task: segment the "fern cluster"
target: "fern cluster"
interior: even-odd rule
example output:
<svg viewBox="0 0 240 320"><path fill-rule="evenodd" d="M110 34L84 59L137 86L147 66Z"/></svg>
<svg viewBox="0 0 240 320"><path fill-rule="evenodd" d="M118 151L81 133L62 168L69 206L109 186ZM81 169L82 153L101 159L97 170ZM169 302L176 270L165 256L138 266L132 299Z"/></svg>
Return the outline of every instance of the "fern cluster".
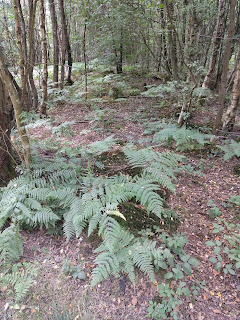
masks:
<svg viewBox="0 0 240 320"><path fill-rule="evenodd" d="M59 157L53 160L36 160L31 171L23 171L19 177L11 181L8 186L0 190L0 229L4 227L9 219L13 222L10 226L0 233L0 261L17 261L22 253L22 240L19 233L19 227L27 225L32 228L37 226L49 228L55 227L56 223L63 223L63 230L68 241L73 236L79 236L87 226L89 235L96 231L103 240L102 245L95 251L99 254L95 261L97 266L93 271L93 285L108 277L112 274L116 276L122 271L127 273L132 281L135 276L134 270L136 266L154 280L154 265L160 267L164 265L164 259L169 259L170 250L166 249L156 249L156 244L140 238L136 238L118 222L126 219L119 209L120 205L133 200L139 203L145 209L148 214L155 214L158 218L171 217L171 210L163 210L165 200L162 194L162 190L174 191L176 179L176 172L178 172L182 157L173 153L159 153L150 148L138 150L130 145L123 150L130 167L141 169L139 174L132 176L123 173L113 176L97 176L89 166L80 158L67 159L63 157ZM94 144L94 148L90 147L92 154L99 154L113 138L109 138L105 143Z"/></svg>
<svg viewBox="0 0 240 320"><path fill-rule="evenodd" d="M154 134L153 141L154 142L167 142L170 146L174 140L176 143L176 150L178 151L182 151L198 149L210 143L210 138L211 140L214 136L210 134L204 134L194 129L188 129L184 127L179 128L176 124L167 124L162 123L159 128L160 128L160 130Z"/></svg>

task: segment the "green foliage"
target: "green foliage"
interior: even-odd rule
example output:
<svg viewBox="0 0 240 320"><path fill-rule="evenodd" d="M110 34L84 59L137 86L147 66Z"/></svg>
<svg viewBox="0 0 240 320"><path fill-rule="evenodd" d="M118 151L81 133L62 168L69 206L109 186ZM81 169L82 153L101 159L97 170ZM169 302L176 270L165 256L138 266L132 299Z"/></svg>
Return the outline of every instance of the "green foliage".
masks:
<svg viewBox="0 0 240 320"><path fill-rule="evenodd" d="M71 137L75 135L75 132L71 129L71 125L75 123L74 121L66 121L55 127L52 127L52 132L55 136L59 136L63 135L67 137Z"/></svg>
<svg viewBox="0 0 240 320"><path fill-rule="evenodd" d="M233 205L234 206L240 206L240 195L235 195L237 196L233 196L229 199L229 203Z"/></svg>
<svg viewBox="0 0 240 320"><path fill-rule="evenodd" d="M214 248L214 255L209 258L209 261L215 264L215 270L222 271L226 274L230 273L228 274L235 275L236 274L235 270L240 268L240 224L234 225L236 224L226 222L224 219L218 219L219 224L215 223L213 224L214 228L212 232L216 234L224 231L224 240L206 241L206 245ZM229 261L230 259L230 263L225 263L227 257ZM226 233L226 229L227 230L229 234Z"/></svg>
<svg viewBox="0 0 240 320"><path fill-rule="evenodd" d="M17 302L21 300L26 296L29 291L29 289L33 286L35 277L39 274L38 273L37 268L30 263L16 263L18 264L13 264L11 268L11 272L6 272L2 274L1 275L0 280L0 284L9 286L9 284L14 291L16 303Z"/></svg>
<svg viewBox="0 0 240 320"><path fill-rule="evenodd" d="M23 253L23 240L19 232L19 228L15 226L12 223L12 225L8 227L0 233L0 266L6 267L10 266L12 262L18 261Z"/></svg>
<svg viewBox="0 0 240 320"><path fill-rule="evenodd" d="M62 269L65 274L72 276L74 279L85 280L86 280L87 277L85 272L83 270L81 265L80 264L76 265L73 265L70 261L66 260L63 262Z"/></svg>
<svg viewBox="0 0 240 320"><path fill-rule="evenodd" d="M213 135L200 133L198 130L192 129L188 129L184 127L179 128L176 124L167 124L163 123L158 128L162 129L155 133L153 138L153 142L164 142L169 144L170 146L175 140L176 144L176 150L179 151L189 151L202 148L206 145L210 144L210 139L214 137Z"/></svg>
<svg viewBox="0 0 240 320"><path fill-rule="evenodd" d="M130 92L128 93L132 96L137 96L141 94L141 91L137 88L132 88Z"/></svg>
<svg viewBox="0 0 240 320"><path fill-rule="evenodd" d="M221 146L219 144L217 147L224 152L224 158L223 156L224 161L226 161L230 159L235 156L238 157L240 157L240 142L236 142L235 140L231 140L230 144L229 142Z"/></svg>
<svg viewBox="0 0 240 320"><path fill-rule="evenodd" d="M221 212L215 203L211 200L208 202L208 204L210 207L211 208L206 211L209 213L209 217L212 219L217 218L215 217L219 217L223 214Z"/></svg>
<svg viewBox="0 0 240 320"><path fill-rule="evenodd" d="M137 238L121 225L121 220L127 220L119 209L119 205L131 201L138 202L148 214L154 214L160 218L172 218L172 211L165 208L165 201L164 194L169 191L174 191L177 173L183 157L169 152L161 153L149 148L138 150L131 145L123 149L129 166L133 168L138 168L139 173L132 176L128 174L122 174L111 176L96 175L87 159L93 159L96 155L109 149L113 142L113 137L109 137L103 141L99 141L79 150L79 158L69 158L67 162L64 157L58 157L46 160L36 157L31 171L23 170L19 177L11 181L7 187L0 190L0 226L4 227L9 218L14 225L4 230L2 234L14 234L7 238L1 236L0 245L3 260L18 260L22 250L22 244L17 227L45 227L50 230L63 221L64 236L69 240L74 235L79 236L87 226L89 235L96 231L103 241L97 250L98 255L95 261L96 267L93 271L92 286L112 275L118 276L121 271L127 273L133 282L135 275L135 267L140 269L154 282L154 266L160 269L168 269L176 279L182 278L182 264L174 261L174 254L185 256L182 249L186 241L181 237L173 239L166 236L162 238L163 248L157 248L156 243L144 238ZM189 257L184 263L188 274L191 273ZM76 275L83 270L75 270ZM10 244L14 241L14 247Z"/></svg>
<svg viewBox="0 0 240 320"><path fill-rule="evenodd" d="M199 291L204 287L205 283L201 283L197 281L191 285L190 290L187 286L186 282L182 281L173 283L169 283L159 284L158 289L159 296L155 299L161 302L149 301L150 305L148 309L148 316L155 320L168 319L170 318L175 320L179 319L178 312L179 314L179 306L184 302L180 299L183 297L190 298L195 295L199 294Z"/></svg>
<svg viewBox="0 0 240 320"><path fill-rule="evenodd" d="M164 94L171 94L175 93L176 89L176 83L174 82L169 82L165 85L153 86L155 85L147 86L149 87L148 90L142 93L141 94L146 97L164 97Z"/></svg>

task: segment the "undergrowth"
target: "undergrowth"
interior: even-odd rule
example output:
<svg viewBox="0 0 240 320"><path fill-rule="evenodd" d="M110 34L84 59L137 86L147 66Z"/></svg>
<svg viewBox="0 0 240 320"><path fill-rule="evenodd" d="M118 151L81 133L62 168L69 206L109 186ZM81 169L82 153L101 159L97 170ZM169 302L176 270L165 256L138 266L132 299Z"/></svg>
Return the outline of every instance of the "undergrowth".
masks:
<svg viewBox="0 0 240 320"><path fill-rule="evenodd" d="M154 268L161 268L181 277L181 265L175 263L174 250L167 248L158 247L157 243L144 237L137 237L120 223L127 219L120 210L120 206L133 201L138 205L149 215L155 215L159 220L176 218L176 213L166 209L164 195L165 191L174 192L177 173L181 171L183 157L172 152L159 153L150 148L139 150L130 145L122 149L129 167L138 168L138 173L133 175L121 173L108 176L95 173L92 165L97 163L89 161L89 156L95 157L108 149L113 141L111 137L78 150L78 157L67 158L61 155L53 159L45 159L36 154L31 171L22 169L18 177L10 182L8 186L0 190L0 225L2 230L0 234L0 262L4 265L21 258L23 241L20 235L20 230L25 227L32 228L38 227L53 230L62 223L67 242L73 236L79 236L87 228L89 237L92 233L97 233L102 240L102 244L94 251L99 254L95 260L96 267L93 271L91 284L93 286L112 275L117 276L122 272L126 273L133 282L135 278L135 267L138 267L154 282ZM101 168L105 164L98 163Z"/></svg>

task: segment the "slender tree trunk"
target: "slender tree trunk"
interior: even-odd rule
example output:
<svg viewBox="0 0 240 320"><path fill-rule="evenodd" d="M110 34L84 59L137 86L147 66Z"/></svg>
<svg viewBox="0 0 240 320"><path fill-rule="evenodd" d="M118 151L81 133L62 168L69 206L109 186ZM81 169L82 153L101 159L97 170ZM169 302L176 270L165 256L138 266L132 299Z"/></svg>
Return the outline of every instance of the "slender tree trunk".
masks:
<svg viewBox="0 0 240 320"><path fill-rule="evenodd" d="M121 29L120 35L119 52L119 54L117 54L117 59L116 64L117 74L119 74L123 73L123 32Z"/></svg>
<svg viewBox="0 0 240 320"><path fill-rule="evenodd" d="M15 62L15 57L13 53L12 45L12 41L10 35L10 30L9 30L7 17L4 6L2 7L3 11L3 14L4 24L6 32L7 41L9 46L10 59L12 64L12 66L14 66L16 61Z"/></svg>
<svg viewBox="0 0 240 320"><path fill-rule="evenodd" d="M38 94L34 80L33 76L33 72L35 63L35 46L34 31L34 27L36 15L37 0L34 1L34 4L32 0L28 0L29 10L29 40L28 38L29 46L29 51L28 72L28 77L32 93L33 101L32 105L34 110L38 110Z"/></svg>
<svg viewBox="0 0 240 320"><path fill-rule="evenodd" d="M44 0L40 0L39 5L40 3L40 22L41 36L42 56L43 73L42 78L42 101L40 109L40 113L42 117L47 115L47 105L46 103L48 98L47 87L48 76L47 61L47 41L46 34L45 19L45 15Z"/></svg>
<svg viewBox="0 0 240 320"><path fill-rule="evenodd" d="M2 48L0 48L0 76L10 97L14 110L18 132L20 137L23 150L23 154L26 167L29 168L30 166L31 159L30 150L30 146L29 141L26 130L23 123L22 124L20 116L23 110L21 99L19 94L18 89L15 84L13 78L7 68L4 61L5 61L3 53Z"/></svg>
<svg viewBox="0 0 240 320"><path fill-rule="evenodd" d="M15 176L14 163L14 159L13 161L10 139L10 108L12 107L7 99L7 94L3 83L0 76L0 186L6 185L9 180Z"/></svg>
<svg viewBox="0 0 240 320"><path fill-rule="evenodd" d="M210 88L211 78L215 70L216 65L220 47L221 45L221 38L223 35L225 19L226 1L227 0L219 0L218 20L217 22L213 47L213 51L208 70L207 74L202 85L203 88Z"/></svg>
<svg viewBox="0 0 240 320"><path fill-rule="evenodd" d="M64 48L64 56L66 52L67 53L68 61L68 70L67 77L66 81L68 85L72 85L73 83L72 78L71 80L72 67L72 63L73 63L72 59L71 48L68 33L67 28L66 17L64 9L64 5L63 0L59 0L59 6L61 18L62 30L62 51ZM64 59L64 64L65 62L65 57ZM63 51L62 54L63 56Z"/></svg>
<svg viewBox="0 0 240 320"><path fill-rule="evenodd" d="M13 0L14 15L15 25L15 30L17 38L17 44L19 55L19 67L20 71L21 87L23 88L22 97L23 104L24 110L30 111L29 110L30 108L28 98L26 94L25 87L25 67L26 59L25 61L26 55L26 50L27 50L25 41L27 37L23 36L23 31L21 27L20 17L21 15L19 11L19 4L21 10L21 4L20 6L19 0Z"/></svg>
<svg viewBox="0 0 240 320"><path fill-rule="evenodd" d="M85 85L85 98L87 101L88 97L88 86L87 69L87 64L86 47L86 27L87 29L86 22L84 26L83 41L83 46L84 62L84 69Z"/></svg>
<svg viewBox="0 0 240 320"><path fill-rule="evenodd" d="M20 75L22 85L24 81L24 76L25 72L24 67L24 57L22 41L22 33L19 19L18 8L18 2L17 0L13 0L14 15L15 23L15 30L17 37L17 45L19 53L19 61Z"/></svg>
<svg viewBox="0 0 240 320"><path fill-rule="evenodd" d="M178 80L178 65L177 52L176 35L173 28L172 24L170 23L168 26L168 31L169 31L168 35L170 51L170 55L172 71L172 75L174 80ZM171 19L174 20L174 10L173 3L171 2L169 2L169 14L171 15Z"/></svg>
<svg viewBox="0 0 240 320"><path fill-rule="evenodd" d="M239 42L239 47L237 59L237 68L235 76L232 94L231 102L229 107L228 108L224 118L223 129L224 130L232 131L234 126L235 121L236 113L238 106L240 94L240 44Z"/></svg>
<svg viewBox="0 0 240 320"><path fill-rule="evenodd" d="M58 87L59 75L59 47L58 30L58 26L56 13L55 4L54 0L49 0L49 7L52 25L53 41L53 82L55 83L55 87Z"/></svg>
<svg viewBox="0 0 240 320"><path fill-rule="evenodd" d="M232 40L234 34L235 20L235 14L236 0L230 0L230 12L229 21L228 32L224 51L223 56L223 67L222 72L220 89L219 98L219 106L217 115L214 128L215 128L215 130L219 129L221 125L222 117L224 110L225 99L227 83L227 77L229 62L231 54L231 50Z"/></svg>

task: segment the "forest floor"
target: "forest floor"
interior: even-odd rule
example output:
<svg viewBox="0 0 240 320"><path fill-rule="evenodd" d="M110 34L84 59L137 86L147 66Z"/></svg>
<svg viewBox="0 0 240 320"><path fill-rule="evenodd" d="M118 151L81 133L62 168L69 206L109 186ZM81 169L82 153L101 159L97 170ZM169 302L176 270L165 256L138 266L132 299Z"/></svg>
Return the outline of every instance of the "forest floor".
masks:
<svg viewBox="0 0 240 320"><path fill-rule="evenodd" d="M17 319L73 319L120 320L129 319L134 320L149 319L148 314L149 301L158 299L158 283L162 282L160 274L155 275L157 282L153 284L145 275L139 272L135 284L131 283L129 279L125 279L126 290L122 290L118 279L112 277L91 289L89 284L96 254L92 253L99 241L95 236L88 238L84 232L79 239L73 238L67 243L64 237L50 235L44 229L32 231L24 231L23 235L25 239L23 261L34 262L39 270L39 274L34 285L26 298L17 305L12 304L11 293L3 288L0 303L0 320ZM186 252L198 259L200 263L192 276L186 276L184 280L188 285L194 278L207 283L194 298L183 298L184 302L179 308L179 319L186 320L240 320L240 301L239 292L240 278L236 275L226 274L217 271L209 260L214 248L206 246L205 241L224 240L223 234L212 234L213 224L217 219L210 219L208 211L210 207L209 203L210 199L217 205L221 212L221 218L234 223L239 223L239 213L236 208L228 206L228 199L232 196L240 194L240 178L234 171L240 160L234 159L224 162L219 153L213 153L209 150L201 152L189 152L184 153L194 167L201 163L201 176L182 174L178 177L175 193L171 194L168 200L169 206L177 212L181 222L177 231L185 234L189 240L186 246ZM159 100L138 96L131 96L124 100L115 102L96 103L99 116L99 110L103 111L102 116L93 118L94 109L83 103L63 103L54 107L50 114L54 119L55 126L67 121L73 121L68 133L57 137L46 127L41 127L30 130L31 138L46 141L57 148L61 145L69 148L87 144L100 140L112 135L119 141L118 147L106 153L106 162L112 170L121 172L121 166L115 166L109 160L121 150L121 142L133 142L143 146L151 145L151 134L144 134L145 127L154 119L165 118L169 112L169 107L162 107ZM80 261L87 276L87 280L78 280L66 275L62 269L65 260L76 266ZM200 109L191 121L198 126L213 122L215 115L215 107L208 107ZM46 150L41 151L46 156L51 156L56 151Z"/></svg>

